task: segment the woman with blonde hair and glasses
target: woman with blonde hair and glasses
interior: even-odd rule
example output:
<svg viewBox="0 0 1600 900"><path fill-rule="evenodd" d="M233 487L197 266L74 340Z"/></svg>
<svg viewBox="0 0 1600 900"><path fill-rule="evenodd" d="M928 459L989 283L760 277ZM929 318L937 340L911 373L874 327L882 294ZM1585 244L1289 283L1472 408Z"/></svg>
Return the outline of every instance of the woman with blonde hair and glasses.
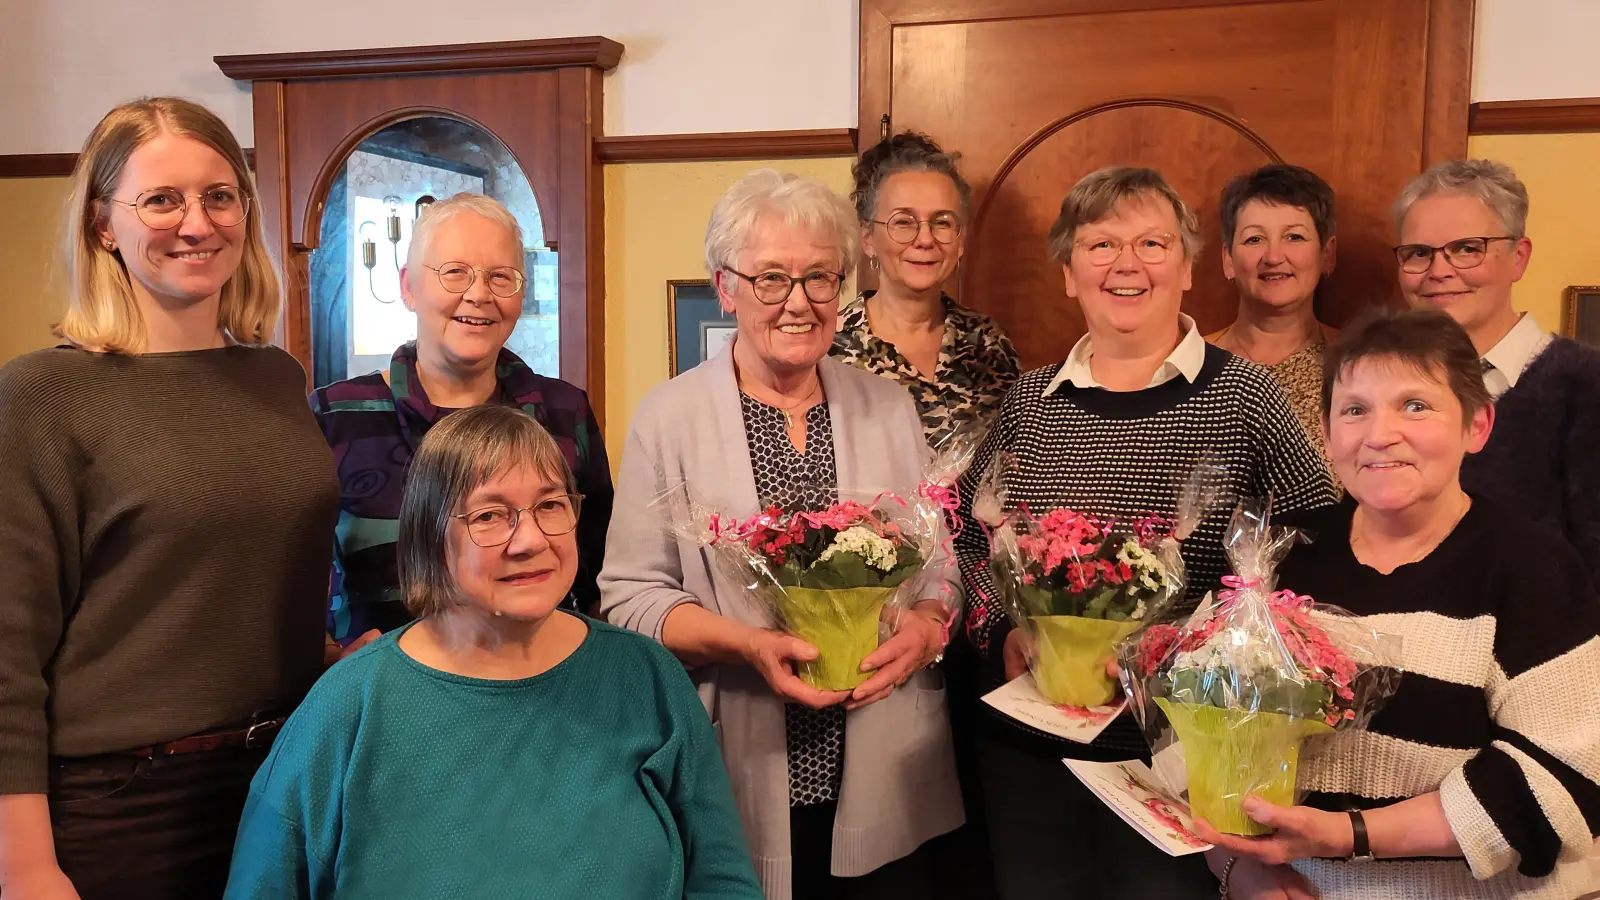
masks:
<svg viewBox="0 0 1600 900"><path fill-rule="evenodd" d="M430 431L411 465L398 522L398 560L405 605L419 620L370 644L330 670L289 721L250 791L228 885L227 900L329 900L377 898L593 897L620 900L755 900L760 897L710 723L682 666L648 638L559 610L580 568L577 535L584 503L563 453L545 430L520 410L492 405L456 412Z"/></svg>
<svg viewBox="0 0 1600 900"><path fill-rule="evenodd" d="M20 357L0 369L0 716L0 892L7 900L216 897L225 883L235 818L274 733L323 670L321 617L315 600L325 589L338 494L329 453L303 400L306 374L290 355L267 345L281 307L279 281L264 245L252 182L239 144L214 114L188 101L157 97L113 108L88 136L75 171L66 228L70 308L57 329L65 345Z"/></svg>

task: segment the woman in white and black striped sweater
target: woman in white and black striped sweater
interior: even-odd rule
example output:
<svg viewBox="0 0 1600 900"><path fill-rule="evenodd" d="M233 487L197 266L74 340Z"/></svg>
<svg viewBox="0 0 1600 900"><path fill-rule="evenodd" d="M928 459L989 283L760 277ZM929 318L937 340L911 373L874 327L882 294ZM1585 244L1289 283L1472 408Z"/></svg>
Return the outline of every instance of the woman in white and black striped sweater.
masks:
<svg viewBox="0 0 1600 900"><path fill-rule="evenodd" d="M1251 816L1278 829L1270 839L1209 836L1220 844L1210 859L1232 898L1317 896L1323 900L1403 900L1427 898L1511 898L1569 900L1595 888L1586 859L1600 823L1600 607L1580 556L1555 532L1460 488L1461 459L1485 446L1494 420L1471 339L1444 312L1421 309L1367 320L1346 330L1328 353L1323 392L1329 451L1350 499L1303 522L1315 542L1293 550L1279 572L1279 586L1346 608L1402 639L1402 675L1397 693L1366 728L1311 741L1300 765L1300 786L1311 791L1303 807L1283 808L1248 800Z"/></svg>
<svg viewBox="0 0 1600 900"><path fill-rule="evenodd" d="M1278 386L1264 369L1205 344L1193 321L1178 311L1200 243L1195 216L1159 174L1149 169L1111 168L1089 174L1069 193L1051 233L1051 255L1063 264L1068 296L1080 302L1089 330L1063 365L1027 373L1010 391L961 491L966 524L955 545L968 590L967 635L987 662L986 690L1024 671L1022 633L1012 634L988 570L989 540L970 509L974 482L997 454L1010 457L1003 477L1009 507L1024 503L1038 512L1061 506L1116 519L1174 514L1180 485L1203 455L1223 464L1226 493L1274 497L1280 510L1307 511L1334 503L1329 473ZM1215 896L1216 882L1197 858L1169 858L1126 827L1060 765L1061 757L1121 760L1149 755L1133 717L1124 714L1088 746L1055 738L987 709L979 724L979 756L998 886L1003 899L1126 897L1177 899ZM1194 595L1216 586L1227 567L1220 541L1227 513L1220 508L1207 517L1182 548Z"/></svg>

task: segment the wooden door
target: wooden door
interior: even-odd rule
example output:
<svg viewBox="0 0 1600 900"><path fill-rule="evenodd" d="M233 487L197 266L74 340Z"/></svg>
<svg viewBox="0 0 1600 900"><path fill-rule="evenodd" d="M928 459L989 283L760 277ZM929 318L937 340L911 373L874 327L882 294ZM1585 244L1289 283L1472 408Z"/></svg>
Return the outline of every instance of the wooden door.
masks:
<svg viewBox="0 0 1600 900"><path fill-rule="evenodd" d="M958 289L963 302L998 317L1030 367L1060 361L1083 331L1082 313L1064 295L1060 267L1045 256L1045 236L1070 185L1095 168L1115 164L1152 166L1163 172L1201 217L1205 243L1184 308L1207 333L1231 322L1238 301L1220 271L1218 195L1229 177L1271 161L1287 161L1318 171L1337 191L1338 271L1323 286L1318 309L1325 320L1338 325L1363 306L1396 295L1388 208L1405 181L1428 164L1465 153L1472 17L1470 0L861 0L862 53L860 131L863 148L879 138L884 114L893 130L922 130L963 156L963 169L975 189L975 214Z"/></svg>

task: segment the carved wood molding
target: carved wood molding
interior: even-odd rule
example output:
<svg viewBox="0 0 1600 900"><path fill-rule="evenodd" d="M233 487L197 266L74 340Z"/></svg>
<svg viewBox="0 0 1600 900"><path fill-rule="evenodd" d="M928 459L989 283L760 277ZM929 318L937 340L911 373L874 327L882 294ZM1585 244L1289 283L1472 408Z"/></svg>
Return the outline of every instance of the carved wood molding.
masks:
<svg viewBox="0 0 1600 900"><path fill-rule="evenodd" d="M1469 133L1473 135L1574 132L1600 130L1600 97L1481 102L1470 105Z"/></svg>
<svg viewBox="0 0 1600 900"><path fill-rule="evenodd" d="M79 153L47 153L45 154L22 154L0 155L0 178L22 178L69 177L73 173ZM255 154L253 148L244 148L247 164L253 171L255 168Z"/></svg>
<svg viewBox="0 0 1600 900"><path fill-rule="evenodd" d="M595 150L598 160L607 163L682 160L727 160L855 155L856 130L851 128L698 134L672 134L602 137L595 139Z"/></svg>
<svg viewBox="0 0 1600 900"><path fill-rule="evenodd" d="M610 70L618 64L624 45L599 35L567 38L390 48L217 56L213 60L226 75L235 80L295 80L387 76L429 73L452 73L582 67Z"/></svg>

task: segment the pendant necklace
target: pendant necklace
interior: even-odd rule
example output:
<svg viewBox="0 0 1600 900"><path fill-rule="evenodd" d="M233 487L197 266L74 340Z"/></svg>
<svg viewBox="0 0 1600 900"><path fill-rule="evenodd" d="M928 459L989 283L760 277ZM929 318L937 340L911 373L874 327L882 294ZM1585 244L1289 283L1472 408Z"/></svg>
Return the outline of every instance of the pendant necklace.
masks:
<svg viewBox="0 0 1600 900"><path fill-rule="evenodd" d="M792 411L810 399L820 388L820 380L819 378L805 394L786 408L777 404L769 404L779 410L783 416L786 428L793 428Z"/></svg>

